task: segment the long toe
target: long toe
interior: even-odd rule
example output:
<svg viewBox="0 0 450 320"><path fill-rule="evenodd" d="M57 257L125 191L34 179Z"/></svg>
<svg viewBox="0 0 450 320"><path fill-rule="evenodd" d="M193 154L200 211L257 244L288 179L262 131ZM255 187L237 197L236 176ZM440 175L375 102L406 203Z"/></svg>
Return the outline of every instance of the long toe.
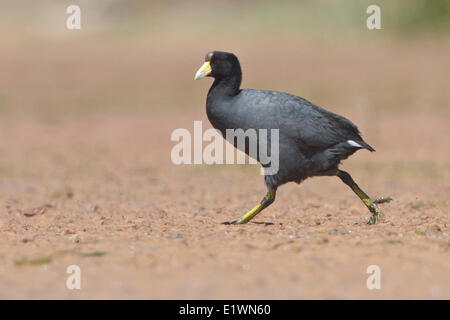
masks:
<svg viewBox="0 0 450 320"><path fill-rule="evenodd" d="M391 197L390 197L382 197L375 199L373 202L377 204L387 203L393 200L392 199Z"/></svg>
<svg viewBox="0 0 450 320"><path fill-rule="evenodd" d="M222 224L227 225L236 225L241 224L237 221L239 220L235 220L233 221L229 222L231 221L222 222Z"/></svg>

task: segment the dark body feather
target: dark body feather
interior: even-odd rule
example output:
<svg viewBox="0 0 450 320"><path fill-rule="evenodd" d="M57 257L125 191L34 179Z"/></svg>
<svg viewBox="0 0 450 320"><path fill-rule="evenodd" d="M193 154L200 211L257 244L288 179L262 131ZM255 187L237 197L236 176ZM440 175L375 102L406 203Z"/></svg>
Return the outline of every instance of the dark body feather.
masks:
<svg viewBox="0 0 450 320"><path fill-rule="evenodd" d="M367 224L376 224L383 220L383 214L377 205L392 200L389 196L373 199L358 186L349 173L338 168L340 162L360 149L375 150L363 140L357 127L348 119L319 107L300 97L291 94L273 91L240 89L242 74L239 61L234 54L220 51L207 52L204 63L193 77L199 79L208 76L215 79L208 93L206 105L207 115L213 126L220 131L225 138L237 148L258 160L264 168L265 183L268 189L266 194L258 204L238 219L224 224L239 225L247 223L275 201L277 189L280 185L291 181L299 183L309 177L318 176L337 176L357 195L372 214ZM274 142L278 142L278 151ZM261 148L261 154L257 151Z"/></svg>
<svg viewBox="0 0 450 320"><path fill-rule="evenodd" d="M268 129L279 129L279 170L277 174L265 176L266 185L270 188L275 188L285 183L292 181L299 183L306 178L314 176L335 175L340 161L348 157L361 148L353 146L346 141L351 140L371 151L375 150L364 142L356 126L348 119L319 107L304 99L294 95L280 92L248 89L239 89L242 75L239 64L232 74L224 78L217 77L208 93L206 106L208 118L213 126L225 136L226 129ZM267 149L270 150L270 134ZM248 147L242 150L248 154Z"/></svg>

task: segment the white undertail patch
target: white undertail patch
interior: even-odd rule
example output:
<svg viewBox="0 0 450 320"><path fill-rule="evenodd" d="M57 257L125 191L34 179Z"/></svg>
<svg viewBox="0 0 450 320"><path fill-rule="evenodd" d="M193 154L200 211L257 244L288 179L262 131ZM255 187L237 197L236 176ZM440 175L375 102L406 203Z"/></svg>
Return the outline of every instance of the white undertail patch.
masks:
<svg viewBox="0 0 450 320"><path fill-rule="evenodd" d="M348 140L347 143L352 146L360 148L363 148L361 145L352 140Z"/></svg>

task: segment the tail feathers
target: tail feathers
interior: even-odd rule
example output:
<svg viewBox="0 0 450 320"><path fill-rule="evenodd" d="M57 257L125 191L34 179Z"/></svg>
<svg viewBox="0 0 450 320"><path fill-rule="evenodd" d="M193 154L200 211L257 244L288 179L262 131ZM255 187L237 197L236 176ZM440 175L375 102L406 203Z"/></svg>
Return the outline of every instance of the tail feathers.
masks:
<svg viewBox="0 0 450 320"><path fill-rule="evenodd" d="M352 146L355 147L360 148L364 148L372 152L373 152L376 150L373 148L368 144L362 140L348 140L347 143Z"/></svg>
<svg viewBox="0 0 450 320"><path fill-rule="evenodd" d="M339 143L321 152L317 153L310 158L310 163L315 172L322 172L330 169L338 165L341 161L346 159L353 154L358 150L363 148L367 149L371 151L376 151L369 145L361 140L347 140Z"/></svg>
<svg viewBox="0 0 450 320"><path fill-rule="evenodd" d="M343 160L347 159L351 155L359 149L364 148L361 143L359 144L352 140L349 140L352 142L345 141L337 144L323 151L316 154L310 159L313 167L318 171L324 171L337 165Z"/></svg>

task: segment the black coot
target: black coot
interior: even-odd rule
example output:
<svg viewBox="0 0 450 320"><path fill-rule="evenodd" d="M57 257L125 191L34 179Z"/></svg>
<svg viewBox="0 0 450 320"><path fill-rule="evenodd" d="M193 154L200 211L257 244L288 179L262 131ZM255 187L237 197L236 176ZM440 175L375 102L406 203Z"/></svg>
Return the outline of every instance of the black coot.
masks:
<svg viewBox="0 0 450 320"><path fill-rule="evenodd" d="M195 80L208 76L215 79L208 93L206 105L208 118L213 126L225 136L226 129L241 129L245 131L249 129L265 129L269 132L273 129L278 129L279 162L277 172L265 175L264 177L268 192L259 204L236 221L225 223L238 224L246 223L274 201L278 186L291 181L299 183L309 177L318 176L337 176L354 191L367 207L371 213L369 224L373 224L379 222L383 215L376 204L390 201L390 198L371 199L353 180L350 174L338 168L340 161L345 159L360 149L375 150L363 140L357 127L348 119L319 107L304 99L291 94L272 91L245 89L240 89L242 73L239 61L233 53L214 51L206 55L205 62L195 75ZM244 148L239 148L249 154L248 143ZM267 141L269 151L272 142L268 136ZM236 140L230 141L238 148Z"/></svg>

